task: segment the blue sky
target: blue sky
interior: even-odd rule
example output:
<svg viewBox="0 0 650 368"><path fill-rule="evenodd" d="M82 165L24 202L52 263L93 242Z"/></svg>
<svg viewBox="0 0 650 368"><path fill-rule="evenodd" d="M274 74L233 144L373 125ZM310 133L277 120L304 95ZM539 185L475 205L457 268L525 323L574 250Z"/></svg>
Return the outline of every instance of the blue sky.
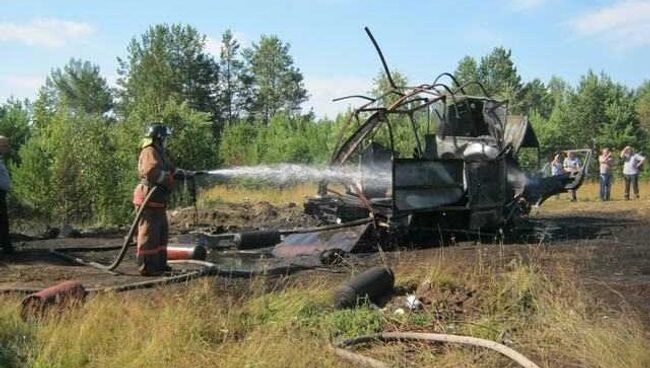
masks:
<svg viewBox="0 0 650 368"><path fill-rule="evenodd" d="M212 1L202 0L164 1L0 0L0 101L10 96L32 98L52 68L62 66L72 57L87 59L100 66L103 73L112 84L116 80L117 56L125 56L127 44L132 37L141 34L150 24L180 22L192 25L208 36L208 49L218 53L220 36L229 27L245 46L257 40L261 34L275 34L290 44L295 63L303 72L311 98L305 107L313 107L319 115L332 115L347 105L330 103L331 97L368 91L380 68L379 61L363 30L366 25L372 29L388 60L390 67L404 73L413 84L429 82L440 72L454 70L459 59L468 54L480 58L498 44L512 49L515 62L525 81L537 77L545 81L555 74L575 84L588 69L607 72L616 80L634 87L650 77L650 0L596 0L590 1L544 0L462 1L407 0L399 1L339 0Z"/></svg>

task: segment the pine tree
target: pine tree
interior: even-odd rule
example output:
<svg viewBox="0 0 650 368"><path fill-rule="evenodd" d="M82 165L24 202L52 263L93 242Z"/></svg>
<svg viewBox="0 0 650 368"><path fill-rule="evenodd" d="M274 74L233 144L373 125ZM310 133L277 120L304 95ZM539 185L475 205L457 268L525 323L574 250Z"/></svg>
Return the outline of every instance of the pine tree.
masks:
<svg viewBox="0 0 650 368"><path fill-rule="evenodd" d="M294 66L294 62L289 53L290 45L281 41L277 36L270 36L262 35L258 43L253 43L252 47L244 50L243 55L246 62L246 74L245 79L249 84L249 93L254 96L252 105L247 106L249 117L253 119L259 118L264 124L268 124L273 116L280 111L292 116L300 112L300 105L307 100L307 92L304 86L303 76L298 68Z"/></svg>

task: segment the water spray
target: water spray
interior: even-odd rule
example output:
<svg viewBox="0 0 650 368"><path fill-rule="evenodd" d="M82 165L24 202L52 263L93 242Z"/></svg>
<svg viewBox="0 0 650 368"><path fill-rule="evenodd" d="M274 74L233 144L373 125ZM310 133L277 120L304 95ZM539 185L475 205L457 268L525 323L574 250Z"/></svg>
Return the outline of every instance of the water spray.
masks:
<svg viewBox="0 0 650 368"><path fill-rule="evenodd" d="M288 184L294 184L300 182L319 182L323 181L338 182L346 182L357 183L361 182L374 185L390 185L391 179L391 175L390 171L371 171L367 169L358 170L358 168L346 166L339 167L315 166L296 164L279 164L275 165L244 166L206 171L205 174L224 179L256 179L261 181L279 185Z"/></svg>

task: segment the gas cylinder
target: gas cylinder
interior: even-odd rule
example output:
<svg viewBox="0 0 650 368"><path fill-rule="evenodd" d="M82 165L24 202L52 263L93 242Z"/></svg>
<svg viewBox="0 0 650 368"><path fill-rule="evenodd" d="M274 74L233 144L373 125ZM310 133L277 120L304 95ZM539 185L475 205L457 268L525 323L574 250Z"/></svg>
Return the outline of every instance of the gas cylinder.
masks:
<svg viewBox="0 0 650 368"><path fill-rule="evenodd" d="M355 307L361 301L365 299L375 303L388 294L392 292L394 285L394 274L389 268L381 266L375 266L357 275L340 285L336 290L334 296L334 303L336 308L346 308Z"/></svg>
<svg viewBox="0 0 650 368"><path fill-rule="evenodd" d="M83 301L87 293L85 289L81 283L77 281L67 281L47 288L29 295L24 298L21 304L22 308L21 312L21 316L25 319L30 316L41 316L48 306L55 305L63 305Z"/></svg>
<svg viewBox="0 0 650 368"><path fill-rule="evenodd" d="M170 260L205 260L207 257L207 250L205 246L199 245L169 245L167 248L167 259Z"/></svg>
<svg viewBox="0 0 650 368"><path fill-rule="evenodd" d="M275 230L259 230L255 231L251 231L243 232L238 235L235 240L238 249L254 249L259 248L270 247L275 245L281 242L281 235L279 231Z"/></svg>

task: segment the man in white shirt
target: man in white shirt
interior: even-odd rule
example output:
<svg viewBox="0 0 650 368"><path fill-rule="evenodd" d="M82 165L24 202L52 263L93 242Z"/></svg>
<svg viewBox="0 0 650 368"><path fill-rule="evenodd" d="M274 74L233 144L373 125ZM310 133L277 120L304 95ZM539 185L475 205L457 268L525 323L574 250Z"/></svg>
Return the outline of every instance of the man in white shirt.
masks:
<svg viewBox="0 0 650 368"><path fill-rule="evenodd" d="M623 162L623 172L625 183L625 192L624 196L626 200L630 200L630 186L632 186L636 199L639 199L638 179L641 167L645 161L645 157L634 152L634 149L630 146L626 146L621 152L620 156Z"/></svg>
<svg viewBox="0 0 650 368"><path fill-rule="evenodd" d="M0 247L2 247L4 253L12 253L13 251L9 236L9 229L7 205L6 198L8 193L11 188L11 184L9 175L3 160L3 156L9 152L9 143L7 138L3 136L0 136Z"/></svg>
<svg viewBox="0 0 650 368"><path fill-rule="evenodd" d="M579 159L574 151L568 151L567 157L565 159L563 163L564 169L565 172L571 175L576 175L580 172L582 165L581 159ZM573 202L577 201L576 190L573 189L568 191L571 195L571 201Z"/></svg>

